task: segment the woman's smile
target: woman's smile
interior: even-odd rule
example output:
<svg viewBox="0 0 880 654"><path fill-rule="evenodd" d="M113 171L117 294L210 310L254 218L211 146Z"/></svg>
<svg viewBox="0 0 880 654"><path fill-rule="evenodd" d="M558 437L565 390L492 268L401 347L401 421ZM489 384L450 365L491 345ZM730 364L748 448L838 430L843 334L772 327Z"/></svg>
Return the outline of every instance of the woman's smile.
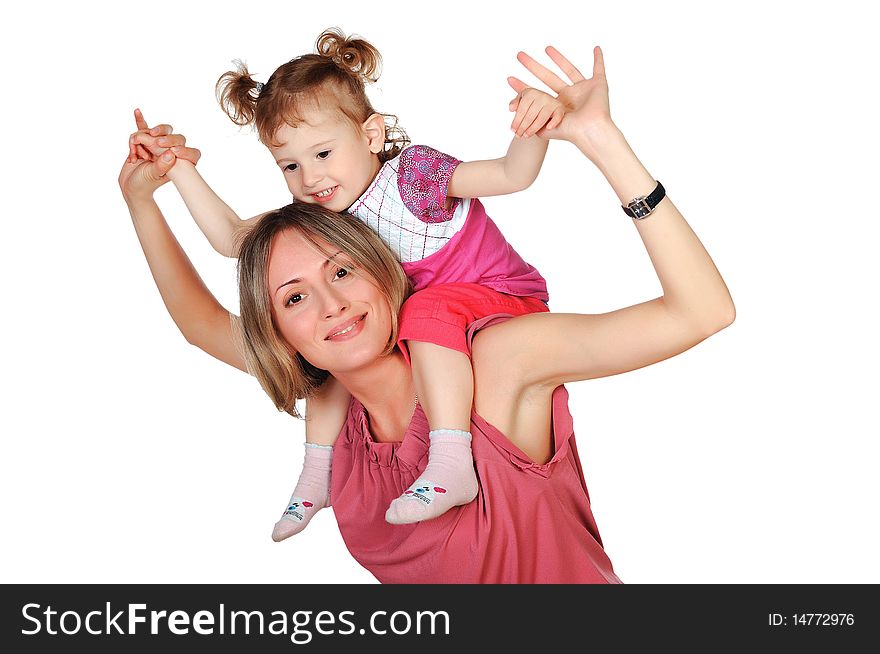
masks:
<svg viewBox="0 0 880 654"><path fill-rule="evenodd" d="M325 338L325 340L339 341L346 340L353 338L362 332L367 314L366 313L357 317L348 320L334 327Z"/></svg>

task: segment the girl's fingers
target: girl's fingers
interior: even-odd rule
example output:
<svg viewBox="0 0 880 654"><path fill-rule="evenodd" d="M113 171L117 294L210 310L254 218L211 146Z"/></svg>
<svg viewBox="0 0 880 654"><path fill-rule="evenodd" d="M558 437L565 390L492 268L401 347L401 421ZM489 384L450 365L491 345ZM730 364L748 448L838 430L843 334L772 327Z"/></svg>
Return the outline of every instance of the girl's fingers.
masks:
<svg viewBox="0 0 880 654"><path fill-rule="evenodd" d="M525 135L527 131L532 125L540 113L542 108L538 103L532 102L523 114L523 117L517 130L517 135L521 137Z"/></svg>
<svg viewBox="0 0 880 654"><path fill-rule="evenodd" d="M510 101L509 106L509 110L512 111L516 111L520 102L520 96L518 95Z"/></svg>
<svg viewBox="0 0 880 654"><path fill-rule="evenodd" d="M528 69L533 74L551 89L558 94L568 86L567 84L551 71L525 53L520 51L517 56L518 61Z"/></svg>
<svg viewBox="0 0 880 654"><path fill-rule="evenodd" d="M525 135L528 137L535 135L539 131L546 126L553 114L553 106L544 106L541 110L530 127L526 130Z"/></svg>
<svg viewBox="0 0 880 654"><path fill-rule="evenodd" d="M511 76L507 78L508 83L515 92L520 93L526 89L529 88L527 84L515 77Z"/></svg>
<svg viewBox="0 0 880 654"><path fill-rule="evenodd" d="M131 142L136 145L144 146L148 148L157 147L156 144L159 137L152 136L147 132L140 131L133 134L131 138Z"/></svg>
<svg viewBox="0 0 880 654"><path fill-rule="evenodd" d="M167 148L179 146L184 146L186 140L184 135L180 134L168 134L170 135L158 137L155 143L161 147Z"/></svg>
<svg viewBox="0 0 880 654"><path fill-rule="evenodd" d="M521 98L520 102L517 108L516 114L513 121L512 120L511 128L517 136L521 135L524 126L528 125L530 121L526 122L528 112L533 103L527 98Z"/></svg>
<svg viewBox="0 0 880 654"><path fill-rule="evenodd" d="M195 148L183 147L172 147L171 149L177 158L185 160L194 164L197 164L201 156L201 151Z"/></svg>
<svg viewBox="0 0 880 654"><path fill-rule="evenodd" d="M585 78L581 72L566 58L557 50L552 46L548 46L545 51L553 61L566 75L573 84L584 80Z"/></svg>
<svg viewBox="0 0 880 654"><path fill-rule="evenodd" d="M523 136L527 138L532 136L538 132L546 123L552 112L552 108L550 107L543 106L538 108L539 110L529 125L527 125L523 132Z"/></svg>
<svg viewBox="0 0 880 654"><path fill-rule="evenodd" d="M149 134L153 136L161 136L171 134L173 130L172 126L167 124L162 124L156 126L149 130Z"/></svg>
<svg viewBox="0 0 880 654"><path fill-rule="evenodd" d="M544 129L549 130L555 129L563 120L565 113L561 107L554 110L553 114Z"/></svg>

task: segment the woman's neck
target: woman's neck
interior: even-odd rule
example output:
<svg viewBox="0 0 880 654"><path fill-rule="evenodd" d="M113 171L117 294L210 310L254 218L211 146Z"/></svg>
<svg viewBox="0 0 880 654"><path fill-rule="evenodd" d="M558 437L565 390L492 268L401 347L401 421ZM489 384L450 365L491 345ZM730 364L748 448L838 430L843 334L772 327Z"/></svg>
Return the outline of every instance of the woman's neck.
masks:
<svg viewBox="0 0 880 654"><path fill-rule="evenodd" d="M336 378L364 407L368 415L372 434L377 441L401 441L414 413L416 402L416 395L411 370L401 354L396 351L390 355L380 358L366 368L334 374Z"/></svg>

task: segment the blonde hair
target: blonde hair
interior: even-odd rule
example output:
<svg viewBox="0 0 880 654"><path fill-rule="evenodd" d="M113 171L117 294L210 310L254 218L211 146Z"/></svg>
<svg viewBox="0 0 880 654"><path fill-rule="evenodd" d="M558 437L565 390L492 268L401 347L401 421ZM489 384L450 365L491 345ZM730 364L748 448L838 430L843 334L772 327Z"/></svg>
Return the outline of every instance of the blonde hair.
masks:
<svg viewBox="0 0 880 654"><path fill-rule="evenodd" d="M317 39L314 53L297 57L277 68L264 85L253 80L244 63L236 60L236 70L224 73L217 82L216 91L220 105L233 122L239 125L254 125L262 142L270 148L281 145L274 139L278 131L285 123L294 126L302 122L302 108L319 105L330 99L338 110L355 125L359 126L376 112L366 95L365 84L377 81L381 70L381 56L378 50L366 40L355 36L347 37L339 28L332 28L324 31ZM410 142L406 133L398 124L397 116L381 113L386 125L385 147L379 158L382 163L395 157Z"/></svg>
<svg viewBox="0 0 880 654"><path fill-rule="evenodd" d="M306 203L295 203L263 216L245 235L240 246L238 268L243 353L249 370L256 377L277 408L297 417L302 417L295 406L296 400L307 397L323 384L329 374L308 362L281 337L274 324L268 285L269 252L275 236L286 230L295 230L317 247L323 251L327 243L340 250L354 262L355 274L359 274L373 282L386 298L391 312L391 333L381 356L389 354L395 349L399 329L397 313L410 291L410 283L392 252L373 231L356 219L336 213L318 205Z"/></svg>

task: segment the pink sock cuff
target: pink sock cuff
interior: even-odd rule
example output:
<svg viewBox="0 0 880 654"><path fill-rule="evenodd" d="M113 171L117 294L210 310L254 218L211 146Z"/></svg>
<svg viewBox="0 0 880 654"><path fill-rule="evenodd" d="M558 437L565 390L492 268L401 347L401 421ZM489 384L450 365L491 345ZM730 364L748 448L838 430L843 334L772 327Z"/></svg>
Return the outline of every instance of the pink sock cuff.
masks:
<svg viewBox="0 0 880 654"><path fill-rule="evenodd" d="M435 442L436 439L438 442L449 441L455 439L463 439L470 443L472 439L471 433L467 431L452 429L438 429L429 431L429 435L431 442Z"/></svg>
<svg viewBox="0 0 880 654"><path fill-rule="evenodd" d="M314 444L309 443L305 443L305 457L312 460L328 461L332 460L333 454L333 447Z"/></svg>

